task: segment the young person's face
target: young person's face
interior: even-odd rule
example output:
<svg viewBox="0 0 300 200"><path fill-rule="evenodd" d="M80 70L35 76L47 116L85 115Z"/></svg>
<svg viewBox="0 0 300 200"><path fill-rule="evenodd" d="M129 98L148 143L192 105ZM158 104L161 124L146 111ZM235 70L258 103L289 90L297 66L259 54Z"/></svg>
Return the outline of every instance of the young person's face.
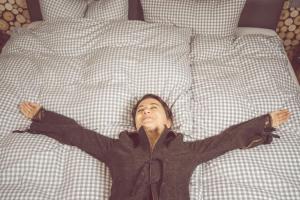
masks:
<svg viewBox="0 0 300 200"><path fill-rule="evenodd" d="M167 116L163 107L160 102L155 99L151 98L147 98L140 102L137 109L135 119L136 126L137 130L141 128L142 127L147 131L158 131L160 132L164 130L164 129L166 125L169 129L171 126L171 120L167 118Z"/></svg>

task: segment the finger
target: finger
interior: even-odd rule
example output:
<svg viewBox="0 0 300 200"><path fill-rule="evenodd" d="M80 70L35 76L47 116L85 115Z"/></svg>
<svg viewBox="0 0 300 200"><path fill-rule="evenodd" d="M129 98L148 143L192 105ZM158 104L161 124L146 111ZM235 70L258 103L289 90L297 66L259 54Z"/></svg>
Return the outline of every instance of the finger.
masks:
<svg viewBox="0 0 300 200"><path fill-rule="evenodd" d="M282 115L277 119L282 120L288 120L290 116L289 114L285 114L287 115Z"/></svg>
<svg viewBox="0 0 300 200"><path fill-rule="evenodd" d="M289 115L282 115L278 117L275 119L279 121L281 120L284 120L289 118Z"/></svg>
<svg viewBox="0 0 300 200"><path fill-rule="evenodd" d="M278 116L283 116L290 115L290 112L288 111L284 111L279 113L278 112Z"/></svg>
<svg viewBox="0 0 300 200"><path fill-rule="evenodd" d="M42 106L38 104L34 104L33 106L34 106L32 109L32 111L34 114L39 112L39 111L42 107Z"/></svg>
<svg viewBox="0 0 300 200"><path fill-rule="evenodd" d="M31 110L33 109L26 104L24 104L24 109L29 112L33 111Z"/></svg>
<svg viewBox="0 0 300 200"><path fill-rule="evenodd" d="M28 107L28 103L26 102L25 102L21 104L22 107L27 108Z"/></svg>
<svg viewBox="0 0 300 200"><path fill-rule="evenodd" d="M283 112L288 112L288 109L284 108L284 109L277 110Z"/></svg>
<svg viewBox="0 0 300 200"><path fill-rule="evenodd" d="M20 110L23 115L27 118L32 119L32 114L31 110L26 107L26 103L20 105Z"/></svg>
<svg viewBox="0 0 300 200"><path fill-rule="evenodd" d="M281 112L280 110L276 110L278 111L274 111L270 113L271 118L274 120L276 119Z"/></svg>
<svg viewBox="0 0 300 200"><path fill-rule="evenodd" d="M285 120L289 118L290 114L288 113L283 113L279 114L274 117L273 118L274 121L277 121L275 120L280 121Z"/></svg>
<svg viewBox="0 0 300 200"><path fill-rule="evenodd" d="M283 109L278 110L278 111L283 112L289 112L288 109L285 108Z"/></svg>
<svg viewBox="0 0 300 200"><path fill-rule="evenodd" d="M20 107L21 110L25 112L28 110L28 109L25 104L22 104Z"/></svg>
<svg viewBox="0 0 300 200"><path fill-rule="evenodd" d="M26 103L25 105L28 109L33 110L34 108L30 103L31 102Z"/></svg>
<svg viewBox="0 0 300 200"><path fill-rule="evenodd" d="M27 110L26 109L22 109L21 111L25 117L29 118L29 115Z"/></svg>
<svg viewBox="0 0 300 200"><path fill-rule="evenodd" d="M23 101L21 104L27 105L31 102L26 101Z"/></svg>
<svg viewBox="0 0 300 200"><path fill-rule="evenodd" d="M32 109L34 109L36 107L33 103L29 102L28 101L27 106L30 107Z"/></svg>
<svg viewBox="0 0 300 200"><path fill-rule="evenodd" d="M33 118L34 114L34 112L26 110L26 116L31 119Z"/></svg>
<svg viewBox="0 0 300 200"><path fill-rule="evenodd" d="M21 106L20 109L21 113L25 115L26 113L26 109L25 111L24 107Z"/></svg>
<svg viewBox="0 0 300 200"><path fill-rule="evenodd" d="M274 114L278 117L282 116L289 115L289 112L286 110L278 112L277 112Z"/></svg>
<svg viewBox="0 0 300 200"><path fill-rule="evenodd" d="M24 108L24 112L27 117L30 115L30 111L26 108Z"/></svg>
<svg viewBox="0 0 300 200"><path fill-rule="evenodd" d="M288 118L283 118L285 119L278 119L275 124L277 125L275 126L278 126L286 122L287 122Z"/></svg>
<svg viewBox="0 0 300 200"><path fill-rule="evenodd" d="M25 107L26 103L27 102L23 102L19 104L19 108L24 107Z"/></svg>
<svg viewBox="0 0 300 200"><path fill-rule="evenodd" d="M41 106L39 104L31 102L29 102L29 106L34 109L37 109Z"/></svg>
<svg viewBox="0 0 300 200"><path fill-rule="evenodd" d="M31 116L35 115L33 114L36 113L38 109L31 106L32 105L26 104L25 105L25 106L28 111L30 115Z"/></svg>

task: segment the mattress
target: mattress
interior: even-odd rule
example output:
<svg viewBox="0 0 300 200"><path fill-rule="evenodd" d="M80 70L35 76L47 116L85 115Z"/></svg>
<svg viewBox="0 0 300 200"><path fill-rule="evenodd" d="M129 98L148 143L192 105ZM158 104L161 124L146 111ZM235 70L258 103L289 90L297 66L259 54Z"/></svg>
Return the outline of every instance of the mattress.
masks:
<svg viewBox="0 0 300 200"><path fill-rule="evenodd" d="M131 109L140 97L147 93L153 93L162 97L171 108L174 114L173 130L183 133L185 141L199 140L217 134L229 126L278 109L287 108L292 114L288 122L275 131L282 137L269 144L246 150L235 150L198 166L193 173L189 186L191 199L297 199L300 195L300 136L300 98L299 87L280 40L274 31L259 29L240 29L237 35L224 37L202 36L195 36L191 29L161 24L121 20L105 22L99 22L89 19L60 19L41 22L32 27L15 31L0 54L0 104L2 113L0 119L0 199L109 199L111 182L109 170L105 165L75 147L62 144L45 136L26 133L12 133L13 130L25 130L31 122L20 114L17 106L23 101L39 102L46 109L60 113L74 119L84 127L116 139L121 130L134 130L130 113Z"/></svg>

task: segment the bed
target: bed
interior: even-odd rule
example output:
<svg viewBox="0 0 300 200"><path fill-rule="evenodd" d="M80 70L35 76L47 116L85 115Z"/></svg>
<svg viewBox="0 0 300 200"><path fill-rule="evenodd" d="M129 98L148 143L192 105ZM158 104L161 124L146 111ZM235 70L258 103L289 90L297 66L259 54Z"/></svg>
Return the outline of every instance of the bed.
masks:
<svg viewBox="0 0 300 200"><path fill-rule="evenodd" d="M189 187L191 200L228 199L300 199L300 89L281 42L274 30L283 2L279 0L220 0L186 1L156 0L64 1L54 2L42 0L28 2L32 17L37 21L27 28L16 29L0 55L0 104L1 110L0 125L0 199L109 199L111 182L109 171L105 165L75 147L64 145L44 136L25 133L12 133L13 130L25 130L31 123L18 112L18 104L23 101L31 101L39 103L47 109L66 115L74 119L83 126L116 139L121 130L134 130L130 112L136 101L146 93L153 93L162 97L172 109L174 116L173 130L183 133L185 141L202 139L218 133L229 126L278 109L287 108L292 114L288 122L275 131L281 138L273 141L271 145L262 145L253 149L232 151L222 156L198 166L193 173ZM271 11L265 12L266 7Z"/></svg>

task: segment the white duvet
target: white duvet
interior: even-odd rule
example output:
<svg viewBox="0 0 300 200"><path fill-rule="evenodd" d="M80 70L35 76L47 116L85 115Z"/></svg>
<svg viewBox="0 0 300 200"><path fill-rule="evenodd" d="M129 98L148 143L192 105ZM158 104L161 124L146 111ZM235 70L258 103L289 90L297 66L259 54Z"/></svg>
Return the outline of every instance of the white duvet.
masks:
<svg viewBox="0 0 300 200"><path fill-rule="evenodd" d="M44 22L31 29L21 29L14 33L0 55L0 106L1 110L0 125L0 199L108 199L111 181L108 170L103 163L99 162L75 147L64 145L44 136L25 133L11 133L16 129L25 129L31 123L19 113L17 106L21 101L31 101L39 103L47 109L58 112L75 119L84 126L106 135L116 138L122 129L132 130L131 110L136 101L147 92L159 95L168 103L175 115L174 129L184 134L186 140L201 139L217 133L228 126L277 109L288 108L292 113L290 121L276 131L282 137L269 145L265 145L249 150L237 150L199 166L194 172L190 185L191 199L295 199L300 196L300 139L300 98L299 89L293 80L287 66L288 62L277 36L249 35L237 37L211 38L207 36L192 36L192 30L178 27L134 21L119 21L102 23L87 19L59 19Z"/></svg>

